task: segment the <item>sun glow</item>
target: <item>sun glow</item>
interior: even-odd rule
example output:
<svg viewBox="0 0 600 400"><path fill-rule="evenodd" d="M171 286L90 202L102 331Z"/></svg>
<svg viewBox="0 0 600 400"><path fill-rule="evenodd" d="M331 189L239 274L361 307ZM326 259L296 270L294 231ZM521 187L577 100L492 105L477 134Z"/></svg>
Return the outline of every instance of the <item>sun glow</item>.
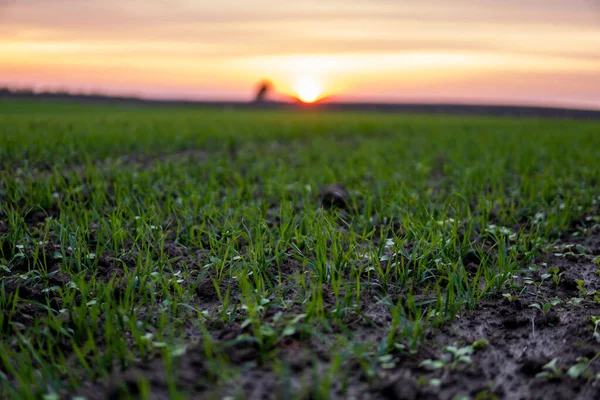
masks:
<svg viewBox="0 0 600 400"><path fill-rule="evenodd" d="M319 99L322 95L322 88L321 84L317 80L310 78L303 78L298 81L295 86L295 91L298 97L302 102L307 103L312 103Z"/></svg>

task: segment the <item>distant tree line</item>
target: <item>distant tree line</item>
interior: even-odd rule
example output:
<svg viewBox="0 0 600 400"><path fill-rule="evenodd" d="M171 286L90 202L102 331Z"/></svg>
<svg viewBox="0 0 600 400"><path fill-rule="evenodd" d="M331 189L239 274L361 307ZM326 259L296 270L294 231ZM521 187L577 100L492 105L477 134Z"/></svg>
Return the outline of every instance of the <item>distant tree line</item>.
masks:
<svg viewBox="0 0 600 400"><path fill-rule="evenodd" d="M170 106L203 106L225 108L239 107L244 108L286 108L290 105L266 100L266 97L271 87L265 84L264 88L259 86L254 98L250 101L227 101L219 100L215 101L207 100L173 100L149 99L131 96L126 96L110 95L98 93L92 93L72 92L65 90L58 90L54 91L46 90L36 90L29 88L0 87L0 99L32 99L63 100L79 102L105 103L118 104L136 104Z"/></svg>
<svg viewBox="0 0 600 400"><path fill-rule="evenodd" d="M72 92L65 90L36 90L29 88L18 88L8 87L0 87L0 96L29 97L37 96L44 97L78 97L101 98L116 98L119 96L109 96L104 94L98 93L92 93Z"/></svg>

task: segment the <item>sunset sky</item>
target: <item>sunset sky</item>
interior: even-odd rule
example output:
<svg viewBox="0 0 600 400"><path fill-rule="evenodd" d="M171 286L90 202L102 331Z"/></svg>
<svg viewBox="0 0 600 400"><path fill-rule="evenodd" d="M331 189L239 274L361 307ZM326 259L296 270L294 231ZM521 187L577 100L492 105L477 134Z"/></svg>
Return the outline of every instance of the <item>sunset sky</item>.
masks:
<svg viewBox="0 0 600 400"><path fill-rule="evenodd" d="M245 0L196 1L174 0L0 0L0 85L46 89L63 89L164 98L218 99L244 100L252 98L255 83L268 77L280 93L293 94L303 82L319 86L325 95L348 101L423 101L560 105L600 108L600 0L352 0Z"/></svg>

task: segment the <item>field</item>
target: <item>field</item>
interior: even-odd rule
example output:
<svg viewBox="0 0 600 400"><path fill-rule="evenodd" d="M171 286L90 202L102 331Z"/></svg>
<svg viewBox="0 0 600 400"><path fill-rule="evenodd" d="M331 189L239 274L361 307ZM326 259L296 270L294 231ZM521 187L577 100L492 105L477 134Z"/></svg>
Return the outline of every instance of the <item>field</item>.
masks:
<svg viewBox="0 0 600 400"><path fill-rule="evenodd" d="M600 123L592 121L297 111L255 111L109 106L5 100L0 106L0 397L19 399L185 398L412 399L591 399L600 397Z"/></svg>

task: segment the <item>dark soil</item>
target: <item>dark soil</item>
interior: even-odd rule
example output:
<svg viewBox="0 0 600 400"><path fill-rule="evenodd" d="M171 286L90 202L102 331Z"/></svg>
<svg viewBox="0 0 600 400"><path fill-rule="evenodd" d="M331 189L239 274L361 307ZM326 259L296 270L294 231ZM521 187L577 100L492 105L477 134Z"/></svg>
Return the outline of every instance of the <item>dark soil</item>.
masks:
<svg viewBox="0 0 600 400"><path fill-rule="evenodd" d="M573 238L558 245L579 244L584 246L586 254L553 253L541 255L535 262L542 267L530 277L538 283L542 274L558 267L560 280L547 279L538 287L527 285L525 290L506 290L511 297L499 296L482 300L476 310L435 331L428 332L426 341L416 355L398 354L396 367L389 369L379 369L375 377L367 377L356 361L350 358L345 361L343 373L348 377L347 382L333 381L333 398L388 399L450 399L460 397L483 399L600 399L600 382L592 378L600 371L600 361L591 361L586 377L572 378L566 372L581 356L591 360L600 350L600 344L596 341L591 316L600 315L600 304L594 300L594 290L600 289L600 279L594 257L600 255L600 231L586 238ZM244 331L238 324L225 327L213 327L214 350L223 354L236 376L234 385L224 385L209 372L202 342L189 345L185 353L175 359L174 366L179 378L175 385L193 398L220 398L243 393L243 397L253 399L289 398L291 394L307 399L318 398L311 384L321 371L332 362L327 333L320 338L292 336L278 343L272 351L277 352L277 359L289 369L285 381L274 370L274 366L261 361L259 348L252 342L238 342L232 346L231 341ZM153 399L170 398L163 359L156 359L116 373L107 381L87 384L81 392L90 399L136 398L140 381L149 384ZM424 359L449 361L449 353L444 351L445 346L466 346L485 338L489 344L473 352L471 364L460 364L431 371L419 366ZM385 336L385 326L389 320L386 309L374 303L363 311L375 324L357 323L354 338L355 342ZM216 301L216 289L204 282L198 289L199 299L210 304ZM557 373L550 377L540 377L545 365L556 358ZM544 313L529 305L534 303L541 305L557 298L561 302Z"/></svg>

